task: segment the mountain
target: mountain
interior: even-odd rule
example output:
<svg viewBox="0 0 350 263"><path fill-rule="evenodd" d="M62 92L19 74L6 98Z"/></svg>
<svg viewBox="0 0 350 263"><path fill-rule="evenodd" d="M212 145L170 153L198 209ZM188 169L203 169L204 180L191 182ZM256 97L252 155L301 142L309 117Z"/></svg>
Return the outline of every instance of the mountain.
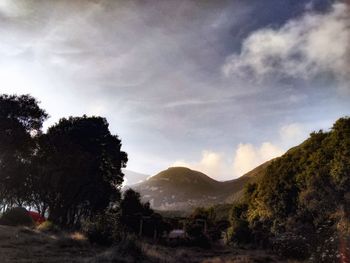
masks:
<svg viewBox="0 0 350 263"><path fill-rule="evenodd" d="M143 182L144 181L149 177L151 176L149 175L148 175L140 173L125 169L123 169L124 177L124 184L127 186L132 185Z"/></svg>
<svg viewBox="0 0 350 263"><path fill-rule="evenodd" d="M132 188L140 193L144 201L149 201L153 208L159 210L186 210L201 206L209 206L224 203L230 203L235 200L238 200L242 195L244 186L247 182L256 180L263 172L270 162L266 162L239 178L233 180L222 182L217 181L200 172L183 167L171 167L147 179L146 181L130 186Z"/></svg>

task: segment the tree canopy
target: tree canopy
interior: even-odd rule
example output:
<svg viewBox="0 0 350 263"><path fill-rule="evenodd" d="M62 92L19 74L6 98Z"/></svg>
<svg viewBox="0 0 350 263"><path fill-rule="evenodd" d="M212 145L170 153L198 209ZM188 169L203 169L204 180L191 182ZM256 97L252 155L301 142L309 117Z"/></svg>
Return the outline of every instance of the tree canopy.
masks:
<svg viewBox="0 0 350 263"><path fill-rule="evenodd" d="M36 152L36 140L41 134L41 130L43 123L47 118L48 114L38 106L38 101L34 98L28 95L17 96L15 95L0 95L0 174L0 197L2 206L10 205L22 205L28 197L28 192L26 187L29 177L29 171L31 167L32 159Z"/></svg>
<svg viewBox="0 0 350 263"><path fill-rule="evenodd" d="M62 119L55 125L49 128L46 134L42 135L39 141L39 148L37 156L37 176L36 181L38 185L42 185L41 189L50 189L40 194L41 200L48 208L51 220L62 225L73 225L79 222L80 218L90 216L95 213L99 213L104 209L112 202L118 201L120 197L119 187L123 181L123 174L120 169L126 166L127 156L125 152L121 151L121 142L118 137L110 133L107 120L100 117L73 117L66 119Z"/></svg>
<svg viewBox="0 0 350 263"><path fill-rule="evenodd" d="M63 118L56 124L48 128L47 132L43 133L41 129L44 121L48 118L48 114L38 106L38 101L29 95L18 96L14 95L0 95L0 199L4 207L27 205L35 208L42 214L48 214L50 220L57 224L67 226L74 226L79 225L80 221L102 211L112 204L120 200L120 187L123 181L123 175L121 168L126 166L127 154L121 150L121 142L117 135L111 134L107 120L101 117L77 117Z"/></svg>
<svg viewBox="0 0 350 263"><path fill-rule="evenodd" d="M300 145L291 149L281 157L274 160L267 168L264 175L255 183L246 185L243 203L234 205L232 212L233 225L238 225L244 221L244 228L248 224L253 238L260 239L278 237L287 233L291 237L300 237L297 243L305 250L311 244L317 246L328 238L335 240L334 234L339 238L350 235L350 229L340 231L338 226L350 223L346 220L350 217L350 117L338 119L329 132L320 131L312 133L309 138Z"/></svg>

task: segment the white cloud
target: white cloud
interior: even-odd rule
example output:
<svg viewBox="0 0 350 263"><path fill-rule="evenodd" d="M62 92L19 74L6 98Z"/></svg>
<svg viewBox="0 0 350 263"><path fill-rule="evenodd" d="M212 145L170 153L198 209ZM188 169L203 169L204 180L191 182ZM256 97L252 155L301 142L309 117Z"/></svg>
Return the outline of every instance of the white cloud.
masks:
<svg viewBox="0 0 350 263"><path fill-rule="evenodd" d="M288 142L292 141L293 142L301 142L304 138L305 140L305 136L307 133L304 127L299 123L290 123L292 124L285 125L280 128L280 136L282 141Z"/></svg>
<svg viewBox="0 0 350 263"><path fill-rule="evenodd" d="M261 164L278 156L282 155L284 151L280 147L273 144L269 142L264 142L260 147L256 147L251 144L239 144L238 148L237 148L233 162L233 172L236 177L243 175L256 167Z"/></svg>
<svg viewBox="0 0 350 263"><path fill-rule="evenodd" d="M199 161L189 162L182 160L174 162L171 166L181 166L200 171L217 180L228 180L240 177L241 176L263 163L272 159L280 156L291 147L299 144L307 138L308 131L304 125L300 123L292 123L281 126L278 132L279 137L273 142L264 142L259 145L254 145L250 143L239 143L235 151L232 155L233 158L226 158L226 154L206 150L202 152L201 158Z"/></svg>
<svg viewBox="0 0 350 263"><path fill-rule="evenodd" d="M216 180L222 181L223 180L228 180L239 177L253 169L257 166L271 159L282 155L284 151L279 147L269 142L264 142L258 147L256 147L251 144L239 144L233 158L225 158L224 154L206 150L202 152L202 158L197 162L187 162L183 160L177 161L171 165L174 167L181 166L200 171L206 174Z"/></svg>
<svg viewBox="0 0 350 263"><path fill-rule="evenodd" d="M333 5L332 10L325 14L319 14L310 12L299 18L290 21L278 29L266 28L253 32L250 36L246 38L242 45L242 49L240 54L234 54L228 58L223 70L227 76L231 75L248 76L254 75L259 80L264 79L265 77L278 75L306 79L311 78L323 73L328 73L337 79L340 88L349 88L350 58L350 22L349 9L346 4L338 3Z"/></svg>
<svg viewBox="0 0 350 263"><path fill-rule="evenodd" d="M233 179L243 175L253 169L257 166L265 162L283 154L283 149L269 142L264 142L258 148L251 144L239 144L232 158L225 158L224 154L206 150L202 152L202 155L200 160L196 162L187 162L183 160L177 161L171 165L174 167L179 166L187 167L191 169L201 171L214 179L220 181Z"/></svg>
<svg viewBox="0 0 350 263"><path fill-rule="evenodd" d="M15 17L24 15L27 10L28 12L28 6L26 2L27 1L20 0L16 1L8 0L0 0L0 15L1 13L3 14L10 17Z"/></svg>
<svg viewBox="0 0 350 263"><path fill-rule="evenodd" d="M200 171L217 180L226 180L231 178L232 176L230 172L229 162L226 161L223 154L212 151L206 150L202 152L202 156L200 162L196 162L176 161L172 166L174 167L179 166L188 167L188 168Z"/></svg>

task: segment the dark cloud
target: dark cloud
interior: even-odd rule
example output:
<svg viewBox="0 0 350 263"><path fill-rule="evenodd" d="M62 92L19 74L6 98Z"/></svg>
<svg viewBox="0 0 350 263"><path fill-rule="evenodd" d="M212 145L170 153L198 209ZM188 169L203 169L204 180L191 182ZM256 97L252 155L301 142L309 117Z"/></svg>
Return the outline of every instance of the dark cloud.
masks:
<svg viewBox="0 0 350 263"><path fill-rule="evenodd" d="M272 79L268 82L260 83L242 79L225 77L221 70L230 55L239 54L244 40L257 30L265 28L280 28L288 21L311 10L322 13L329 12L332 2L326 0L308 1L279 0L219 1L77 1L62 0L52 1L19 0L15 2L8 0L0 4L0 76L2 83L0 90L6 92L31 93L39 98L52 116L49 124L55 122L59 117L86 113L104 115L109 119L112 129L122 137L125 149L130 154L130 168L151 174L178 160L193 160L200 157L202 150L220 151L229 156L241 142L259 145L264 141L273 141L281 125L297 122L310 122L319 124L321 119L329 120L349 112L345 97L339 98L337 93L328 89L325 81L321 90L318 82L295 79L278 83ZM325 103L329 108L322 117L318 111L323 108Z"/></svg>

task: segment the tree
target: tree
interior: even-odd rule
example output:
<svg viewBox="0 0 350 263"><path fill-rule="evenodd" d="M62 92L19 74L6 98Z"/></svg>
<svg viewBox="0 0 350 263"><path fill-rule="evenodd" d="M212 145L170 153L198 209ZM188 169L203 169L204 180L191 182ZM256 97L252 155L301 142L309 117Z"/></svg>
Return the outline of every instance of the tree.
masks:
<svg viewBox="0 0 350 263"><path fill-rule="evenodd" d="M308 139L298 146L291 149L281 157L273 161L267 168L264 175L253 184L246 186L244 200L247 205L247 218L254 240L261 239L261 234L264 230L269 240L275 240L284 249L295 257L303 255L305 257L312 253L317 254L321 251L327 250L335 252L327 244L328 240L334 240L333 244L345 233L349 233L347 226L349 225L350 203L350 117L338 119L329 132L320 131L312 133ZM233 220L232 224L234 227L234 223L240 220ZM330 254L334 258L336 254Z"/></svg>
<svg viewBox="0 0 350 263"><path fill-rule="evenodd" d="M43 122L48 118L48 114L38 106L38 101L34 98L28 95L17 96L17 95L3 95L0 95L0 183L0 198L3 206L23 205L29 198L30 192L28 188L28 181L30 178L30 171L32 159L36 152L36 141L41 132Z"/></svg>
<svg viewBox="0 0 350 263"><path fill-rule="evenodd" d="M63 118L56 124L48 129L47 133L41 136L37 155L36 164L37 177L33 178L34 192L39 203L43 206L43 210L47 208L49 213L49 219L62 226L79 226L82 219L86 219L105 210L112 203L117 202L120 198L119 188L123 181L123 174L120 169L126 166L127 154L121 150L121 142L117 136L110 133L106 119L99 117L77 117Z"/></svg>
<svg viewBox="0 0 350 263"><path fill-rule="evenodd" d="M140 220L143 220L143 217L151 217L154 213L150 206L149 202L143 203L141 202L141 198L140 194L132 189L128 189L123 193L123 197L120 203L121 215L121 222L126 228L128 232L138 233L140 229Z"/></svg>
<svg viewBox="0 0 350 263"><path fill-rule="evenodd" d="M229 232L230 240L235 242L242 243L246 243L250 241L251 237L251 231L249 228L249 224L247 219L247 215L248 205L243 203L234 203L230 213L230 219L231 227L229 228Z"/></svg>

